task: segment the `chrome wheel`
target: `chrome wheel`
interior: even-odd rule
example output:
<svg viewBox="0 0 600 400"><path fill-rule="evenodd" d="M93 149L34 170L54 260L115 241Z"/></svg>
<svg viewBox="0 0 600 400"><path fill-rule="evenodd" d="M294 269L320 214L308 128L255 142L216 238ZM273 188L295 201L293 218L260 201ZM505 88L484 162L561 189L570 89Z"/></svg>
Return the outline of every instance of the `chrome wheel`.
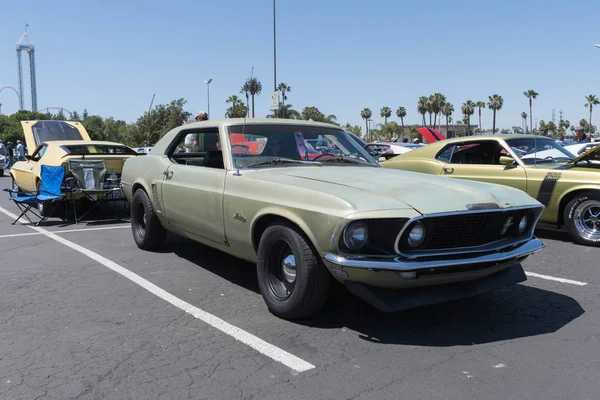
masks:
<svg viewBox="0 0 600 400"><path fill-rule="evenodd" d="M596 240L600 239L600 201L596 200L587 200L580 204L576 209L574 213L574 221L576 229L583 238L590 240Z"/></svg>
<svg viewBox="0 0 600 400"><path fill-rule="evenodd" d="M297 268L296 259L289 244L283 240L279 240L273 244L267 261L268 273L268 281L269 287L273 295L279 300L284 300L290 297L294 290L297 274Z"/></svg>

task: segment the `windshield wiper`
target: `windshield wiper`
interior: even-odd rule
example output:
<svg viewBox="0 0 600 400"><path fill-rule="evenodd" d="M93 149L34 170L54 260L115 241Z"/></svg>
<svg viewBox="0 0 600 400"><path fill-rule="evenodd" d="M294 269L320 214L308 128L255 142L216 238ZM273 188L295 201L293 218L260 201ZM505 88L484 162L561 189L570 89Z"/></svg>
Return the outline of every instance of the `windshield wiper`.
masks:
<svg viewBox="0 0 600 400"><path fill-rule="evenodd" d="M353 157L339 156L341 157L336 157L328 158L320 160L322 162L328 162L332 161L342 163L360 164L364 165L375 166L370 163L366 161L361 160L354 157Z"/></svg>
<svg viewBox="0 0 600 400"><path fill-rule="evenodd" d="M319 162L316 162L297 160L285 158L276 158L253 164L249 165L248 168L265 165L286 164L293 164L314 165L319 166L323 165Z"/></svg>

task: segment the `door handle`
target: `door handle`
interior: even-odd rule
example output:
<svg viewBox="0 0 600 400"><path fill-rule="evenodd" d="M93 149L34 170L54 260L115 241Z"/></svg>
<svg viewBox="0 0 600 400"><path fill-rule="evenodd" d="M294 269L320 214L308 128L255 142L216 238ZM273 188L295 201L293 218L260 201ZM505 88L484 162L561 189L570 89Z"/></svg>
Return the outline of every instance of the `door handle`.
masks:
<svg viewBox="0 0 600 400"><path fill-rule="evenodd" d="M444 173L447 174L452 174L454 172L454 168L453 168L445 167L447 168L443 168Z"/></svg>

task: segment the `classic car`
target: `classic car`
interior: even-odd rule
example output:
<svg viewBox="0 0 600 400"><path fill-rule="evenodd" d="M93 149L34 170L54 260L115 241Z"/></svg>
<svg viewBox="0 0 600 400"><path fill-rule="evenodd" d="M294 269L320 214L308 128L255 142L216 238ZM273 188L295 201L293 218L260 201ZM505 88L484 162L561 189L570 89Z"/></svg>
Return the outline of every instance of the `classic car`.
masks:
<svg viewBox="0 0 600 400"><path fill-rule="evenodd" d="M12 178L12 186L15 191L37 191L41 185L41 165L56 166L64 165L65 169L65 179L70 178L69 163L70 159L104 160L106 165L106 178L113 177L120 179L121 171L124 163L127 158L138 156L134 150L120 143L104 141L92 141L81 123L74 121L39 120L35 121L21 121L26 143L28 149L34 149L33 153L26 156L26 160L16 162L9 171ZM45 217L46 211L40 203L39 210Z"/></svg>
<svg viewBox="0 0 600 400"><path fill-rule="evenodd" d="M474 182L454 182L422 174L384 169L341 128L329 123L270 119L231 119L197 122L173 129L164 136L147 156L128 159L123 168L122 183L126 197L131 203L131 224L133 237L139 249L158 249L164 242L167 230L256 264L260 291L270 311L283 318L307 317L317 312L325 301L331 279L339 281L353 293L381 310L392 311L453 300L526 280L520 262L545 246L532 233L544 206L521 191L497 185ZM322 139L341 151L343 155L322 154L309 160L305 143ZM247 141L261 140L265 145L260 152L236 152L240 144L230 139L244 134ZM184 152L186 135L198 135L198 149L194 152Z"/></svg>
<svg viewBox="0 0 600 400"><path fill-rule="evenodd" d="M573 239L579 243L594 246L600 246L600 151L598 146L578 156L574 155L551 138L534 135L498 135L494 136L475 136L444 140L410 152L383 163L382 167L463 179L507 185L521 190L540 201L546 208L540 218L541 222L556 224L558 228L565 226Z"/></svg>
<svg viewBox="0 0 600 400"><path fill-rule="evenodd" d="M374 142L368 144L364 147L367 152L379 161L385 161L395 157L395 156L406 153L417 148L423 147L419 144L408 143L388 142Z"/></svg>
<svg viewBox="0 0 600 400"><path fill-rule="evenodd" d="M592 149L600 145L600 142L586 142L582 143L579 143L567 145L563 147L570 152L575 155L579 155Z"/></svg>

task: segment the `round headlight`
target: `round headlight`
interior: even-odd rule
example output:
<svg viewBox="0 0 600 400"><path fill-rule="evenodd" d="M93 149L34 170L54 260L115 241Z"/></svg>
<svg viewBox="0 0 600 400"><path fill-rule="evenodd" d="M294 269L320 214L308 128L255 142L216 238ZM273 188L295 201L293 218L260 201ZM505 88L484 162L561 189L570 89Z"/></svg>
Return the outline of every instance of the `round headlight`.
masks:
<svg viewBox="0 0 600 400"><path fill-rule="evenodd" d="M409 246L413 247L417 247L422 244L425 237L425 227L421 222L417 222L417 223L413 225L409 232L408 237L408 242Z"/></svg>
<svg viewBox="0 0 600 400"><path fill-rule="evenodd" d="M523 216L519 223L518 227L519 233L523 233L526 229L528 225L528 219L526 214L525 216Z"/></svg>
<svg viewBox="0 0 600 400"><path fill-rule="evenodd" d="M367 243L368 237L368 228L365 223L360 221L350 223L345 230L344 235L344 243L348 249L353 250L358 250Z"/></svg>

